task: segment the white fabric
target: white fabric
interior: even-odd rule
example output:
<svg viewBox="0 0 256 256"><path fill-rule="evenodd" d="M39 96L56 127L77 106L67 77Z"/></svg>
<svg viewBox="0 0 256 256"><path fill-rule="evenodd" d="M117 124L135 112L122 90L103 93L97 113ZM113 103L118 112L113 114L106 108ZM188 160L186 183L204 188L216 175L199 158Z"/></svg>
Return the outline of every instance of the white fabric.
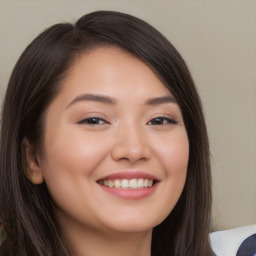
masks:
<svg viewBox="0 0 256 256"><path fill-rule="evenodd" d="M256 233L256 225L249 225L251 226L246 226L238 228L227 230L221 231L217 231L210 234L211 245L213 249L217 256L236 256L236 254L240 246L245 239L250 236Z"/></svg>

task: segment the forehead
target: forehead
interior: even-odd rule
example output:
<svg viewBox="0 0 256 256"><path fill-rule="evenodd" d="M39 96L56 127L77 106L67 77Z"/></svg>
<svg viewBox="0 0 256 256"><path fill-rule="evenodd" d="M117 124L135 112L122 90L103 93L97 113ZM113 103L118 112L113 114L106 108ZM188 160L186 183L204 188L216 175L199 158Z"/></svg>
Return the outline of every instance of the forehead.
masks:
<svg viewBox="0 0 256 256"><path fill-rule="evenodd" d="M80 55L74 62L70 69L66 78L63 83L64 91L69 91L71 94L77 90L83 90L85 94L91 92L98 93L117 94L122 92L122 93L127 95L133 93L138 95L148 93L152 97L156 94L171 94L166 87L151 68L141 60L129 53L119 48L111 46L107 47L103 47L88 51Z"/></svg>

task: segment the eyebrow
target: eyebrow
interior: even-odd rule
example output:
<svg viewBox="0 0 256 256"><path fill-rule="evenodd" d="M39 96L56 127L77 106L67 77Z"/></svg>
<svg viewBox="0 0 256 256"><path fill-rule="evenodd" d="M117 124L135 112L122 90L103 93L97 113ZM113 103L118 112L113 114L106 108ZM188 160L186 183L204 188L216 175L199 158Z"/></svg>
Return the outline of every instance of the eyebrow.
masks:
<svg viewBox="0 0 256 256"><path fill-rule="evenodd" d="M85 101L93 101L102 103L107 104L113 105L117 103L117 100L111 97L103 95L91 94L82 94L77 97L70 102L67 107L68 108L72 105L78 102Z"/></svg>
<svg viewBox="0 0 256 256"><path fill-rule="evenodd" d="M78 102L89 101L99 102L101 103L113 105L117 104L118 100L112 97L103 95L93 94L83 94L78 96L71 101L66 108L68 108L72 105ZM172 96L163 96L161 97L151 98L146 100L146 105L156 105L168 103L177 103L176 99Z"/></svg>
<svg viewBox="0 0 256 256"><path fill-rule="evenodd" d="M168 96L170 95L166 96L165 96L153 98L147 100L146 103L148 105L157 105L167 103L177 103L176 99L172 96Z"/></svg>

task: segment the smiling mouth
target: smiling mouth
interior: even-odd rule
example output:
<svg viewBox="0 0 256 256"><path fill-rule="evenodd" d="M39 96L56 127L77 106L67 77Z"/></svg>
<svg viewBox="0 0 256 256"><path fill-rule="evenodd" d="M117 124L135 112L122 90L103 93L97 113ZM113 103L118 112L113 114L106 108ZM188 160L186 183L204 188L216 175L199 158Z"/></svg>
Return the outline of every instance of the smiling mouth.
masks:
<svg viewBox="0 0 256 256"><path fill-rule="evenodd" d="M156 181L152 179L141 178L137 179L133 178L134 179L110 179L102 180L98 181L98 183L106 187L120 189L136 189L149 188L155 185Z"/></svg>

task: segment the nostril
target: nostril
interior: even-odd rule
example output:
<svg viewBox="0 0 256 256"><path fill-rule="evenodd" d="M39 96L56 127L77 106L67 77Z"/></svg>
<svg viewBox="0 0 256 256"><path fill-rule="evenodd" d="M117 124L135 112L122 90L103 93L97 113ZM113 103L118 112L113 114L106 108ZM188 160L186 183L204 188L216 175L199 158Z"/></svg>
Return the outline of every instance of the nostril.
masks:
<svg viewBox="0 0 256 256"><path fill-rule="evenodd" d="M118 145L114 147L111 154L113 159L116 160L125 160L129 161L133 163L138 161L141 160L145 160L150 158L150 152L148 148L143 146L132 147L131 145Z"/></svg>

